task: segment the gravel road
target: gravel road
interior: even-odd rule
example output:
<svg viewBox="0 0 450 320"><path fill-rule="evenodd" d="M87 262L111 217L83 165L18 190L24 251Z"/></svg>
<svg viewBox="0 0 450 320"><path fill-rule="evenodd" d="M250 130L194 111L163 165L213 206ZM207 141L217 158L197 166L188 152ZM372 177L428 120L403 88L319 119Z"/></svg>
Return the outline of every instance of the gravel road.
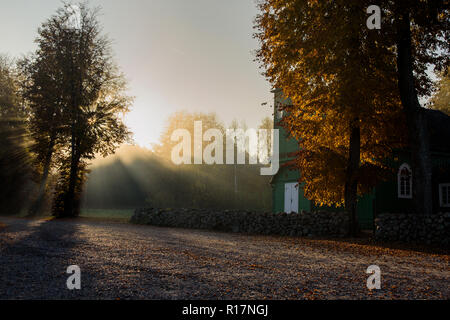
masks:
<svg viewBox="0 0 450 320"><path fill-rule="evenodd" d="M7 225L0 229L0 299L450 299L449 255L427 253L402 249L390 249L360 242L230 234L206 231L152 227L113 222L85 220L63 220L55 221L0 218L0 222ZM374 264L381 268L381 290L370 290L366 289L367 267ZM81 269L81 290L67 290L66 283L68 276L65 269L70 265L78 265Z"/></svg>

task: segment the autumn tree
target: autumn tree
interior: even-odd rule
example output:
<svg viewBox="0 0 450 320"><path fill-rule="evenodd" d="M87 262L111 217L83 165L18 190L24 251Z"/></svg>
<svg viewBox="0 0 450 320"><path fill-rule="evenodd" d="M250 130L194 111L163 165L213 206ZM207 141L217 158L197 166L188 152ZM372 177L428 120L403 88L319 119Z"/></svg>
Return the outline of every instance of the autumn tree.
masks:
<svg viewBox="0 0 450 320"><path fill-rule="evenodd" d="M45 161L51 154L57 140L59 152L50 158L54 159L60 173L55 196L54 214L58 216L74 216L78 214L79 204L79 193L81 192L88 161L94 158L96 154L104 156L113 153L116 147L128 139L129 133L122 120L123 114L127 112L132 100L125 94L126 81L112 60L111 43L107 37L101 34L101 29L97 18L98 10L89 8L86 4L81 3L76 6L66 4L61 8L39 28L36 41L38 49L31 61L25 64L29 79L26 97L32 107L34 120L38 125L35 129L36 144L39 145L41 136L43 148L39 148Z"/></svg>
<svg viewBox="0 0 450 320"><path fill-rule="evenodd" d="M357 219L356 208L358 195L366 192L384 177L387 169L384 162L394 148L402 145L401 137L402 123L400 113L400 100L397 92L395 63L388 47L378 45L383 36L380 31L368 29L366 25L368 1L344 1L266 0L259 3L260 12L256 19L257 37L261 44L256 56L264 69L264 73L274 87L282 89L283 93L292 100L292 105L284 107L286 112L282 124L292 136L298 140L300 148L292 164L301 171L301 182L305 182L305 195L321 204L336 205L344 204L351 217L353 235L357 232Z"/></svg>

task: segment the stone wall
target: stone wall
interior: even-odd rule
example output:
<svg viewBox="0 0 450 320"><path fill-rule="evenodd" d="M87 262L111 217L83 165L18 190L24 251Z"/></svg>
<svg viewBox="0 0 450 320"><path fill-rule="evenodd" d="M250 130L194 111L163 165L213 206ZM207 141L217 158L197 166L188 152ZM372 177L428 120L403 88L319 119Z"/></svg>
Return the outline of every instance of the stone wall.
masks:
<svg viewBox="0 0 450 320"><path fill-rule="evenodd" d="M136 210L131 219L132 223L153 225L155 226L189 228L215 230L229 232L236 232L271 235L304 236L331 236L342 237L346 235L348 228L348 214L341 212L320 212L312 213L302 212L298 214L291 214L281 213L279 214L229 210L218 211L203 209L170 209L142 208Z"/></svg>
<svg viewBox="0 0 450 320"><path fill-rule="evenodd" d="M413 243L440 245L448 246L450 243L450 212L445 213L441 213L428 216L408 214L383 214L378 216L375 221L376 227L375 237L377 240L388 241L397 241Z"/></svg>

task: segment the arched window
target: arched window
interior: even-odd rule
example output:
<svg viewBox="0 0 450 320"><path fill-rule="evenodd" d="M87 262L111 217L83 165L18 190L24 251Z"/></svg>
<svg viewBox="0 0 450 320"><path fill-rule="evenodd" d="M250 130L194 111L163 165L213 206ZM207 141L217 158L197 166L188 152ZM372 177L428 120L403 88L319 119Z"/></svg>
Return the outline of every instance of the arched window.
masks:
<svg viewBox="0 0 450 320"><path fill-rule="evenodd" d="M401 198L406 198L411 199L412 197L412 172L410 166L406 163L405 163L400 166L398 173L398 197Z"/></svg>

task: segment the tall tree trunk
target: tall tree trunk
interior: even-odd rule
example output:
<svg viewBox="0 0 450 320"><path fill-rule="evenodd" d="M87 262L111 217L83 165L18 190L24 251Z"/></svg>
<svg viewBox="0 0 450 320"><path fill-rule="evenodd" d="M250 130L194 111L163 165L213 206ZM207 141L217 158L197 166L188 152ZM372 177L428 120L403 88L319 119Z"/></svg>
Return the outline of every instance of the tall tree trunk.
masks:
<svg viewBox="0 0 450 320"><path fill-rule="evenodd" d="M358 178L357 178L360 161L360 132L359 119L355 119L351 124L350 129L349 154L347 164L344 199L345 201L345 208L350 216L349 232L351 236L356 236L359 231L357 212L357 194Z"/></svg>
<svg viewBox="0 0 450 320"><path fill-rule="evenodd" d="M71 162L69 176L69 183L66 195L65 194L64 209L64 216L69 217L75 216L75 209L74 203L75 191L78 177L79 169L79 162L80 158L76 144L76 139L74 135L72 137L72 141Z"/></svg>
<svg viewBox="0 0 450 320"><path fill-rule="evenodd" d="M69 182L67 192L65 196L64 209L64 216L68 217L72 217L76 215L76 208L74 199L75 197L75 190L77 185L77 181L79 172L79 161L75 160L71 165L69 176Z"/></svg>
<svg viewBox="0 0 450 320"><path fill-rule="evenodd" d="M44 160L43 173L41 179L37 197L31 206L29 211L28 216L35 216L40 213L45 193L51 162L52 156L54 151L55 139L55 134L53 134L50 139L46 156Z"/></svg>
<svg viewBox="0 0 450 320"><path fill-rule="evenodd" d="M81 91L81 75L75 72L76 68L73 59L70 59L73 79L72 77L71 86L71 115L72 119L71 128L71 155L68 188L64 198L64 216L69 217L74 216L74 200L79 164L78 148L77 143L78 138L77 138L79 122L79 99L82 94Z"/></svg>
<svg viewBox="0 0 450 320"><path fill-rule="evenodd" d="M404 112L406 116L412 160L413 194L413 200L417 213L422 214L432 214L432 169L430 151L430 145L424 109L420 105L414 83L413 68L412 47L409 12L405 9L397 13L398 18L397 23L397 57L398 79L399 90Z"/></svg>

